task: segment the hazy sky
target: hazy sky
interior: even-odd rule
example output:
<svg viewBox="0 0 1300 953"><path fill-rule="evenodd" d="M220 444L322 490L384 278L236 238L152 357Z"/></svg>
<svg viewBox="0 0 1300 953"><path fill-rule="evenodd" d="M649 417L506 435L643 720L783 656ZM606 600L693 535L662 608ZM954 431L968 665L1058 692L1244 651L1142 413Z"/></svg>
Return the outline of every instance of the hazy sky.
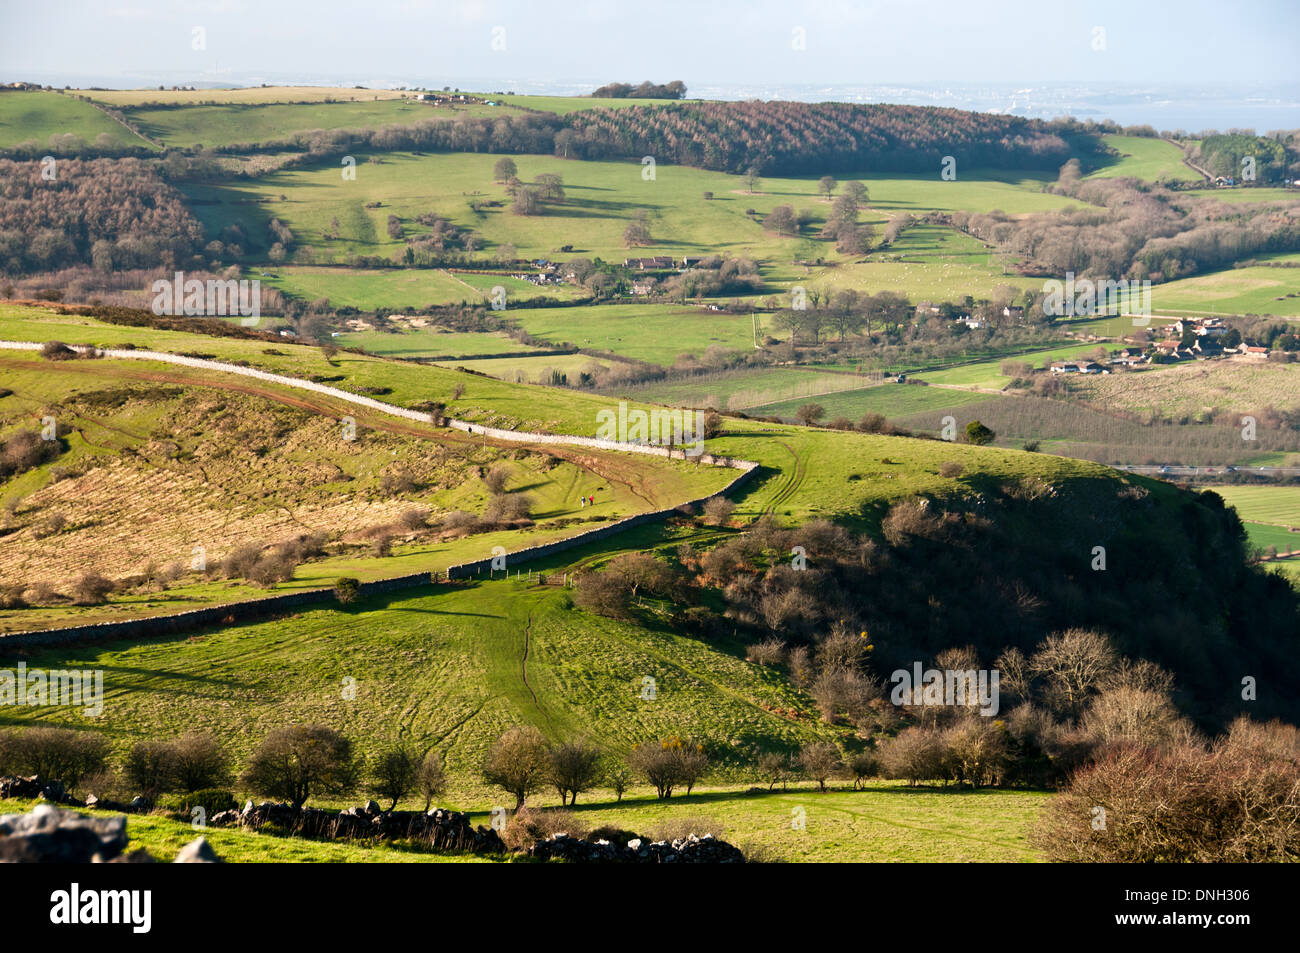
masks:
<svg viewBox="0 0 1300 953"><path fill-rule="evenodd" d="M835 84L930 83L1279 83L1300 81L1300 0L1173 0L1099 0L1092 2L1049 0L890 2L731 0L563 0L556 2L369 0L0 0L0 80L38 77L62 85L89 76L133 86L141 75L161 73L211 82L230 76L299 74L361 83L390 80L470 86L470 80L533 80L566 83L681 79L687 83ZM205 49L194 49L194 28L205 30ZM804 31L806 50L795 50L796 27Z"/></svg>

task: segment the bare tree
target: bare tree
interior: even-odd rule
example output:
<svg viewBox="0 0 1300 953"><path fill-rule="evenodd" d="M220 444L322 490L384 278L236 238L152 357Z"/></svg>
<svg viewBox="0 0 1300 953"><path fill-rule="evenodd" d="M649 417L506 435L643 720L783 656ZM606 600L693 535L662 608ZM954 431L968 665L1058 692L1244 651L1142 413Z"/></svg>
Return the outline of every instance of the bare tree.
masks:
<svg viewBox="0 0 1300 953"><path fill-rule="evenodd" d="M425 800L424 811L428 812L434 798L442 794L446 786L446 777L443 759L441 755L437 750L431 749L426 754L421 762L416 774L415 782L417 791Z"/></svg>
<svg viewBox="0 0 1300 953"><path fill-rule="evenodd" d="M1048 637L1029 660L1029 669L1045 682L1045 701L1059 714L1069 717L1078 717L1084 709L1088 696L1097 690L1115 672L1118 661L1115 651L1106 637L1098 633L1082 629L1071 629Z"/></svg>
<svg viewBox="0 0 1300 953"><path fill-rule="evenodd" d="M826 792L826 780L838 770L842 763L841 753L835 745L828 742L819 742L806 745L800 750L798 757L799 764L807 775L818 783L820 791Z"/></svg>
<svg viewBox="0 0 1300 953"><path fill-rule="evenodd" d="M503 789L516 798L515 810L522 808L528 795L540 789L546 780L549 765L547 744L540 731L531 725L509 729L493 743L486 756L483 771L484 780Z"/></svg>
<svg viewBox="0 0 1300 953"><path fill-rule="evenodd" d="M240 781L256 792L270 797L288 800L296 810L301 808L309 798L315 795L344 793L354 787L356 770L350 742L339 733L324 725L281 727L271 731L252 755Z"/></svg>
<svg viewBox="0 0 1300 953"><path fill-rule="evenodd" d="M371 769L370 791L378 797L390 800L389 812L394 809L398 801L405 797L415 788L420 765L413 753L403 747L395 747L383 751L376 757Z"/></svg>
<svg viewBox="0 0 1300 953"><path fill-rule="evenodd" d="M601 753L599 749L581 742L572 742L555 746L549 753L549 764L550 780L561 796L562 805L566 803L576 804L578 794L595 787L601 776Z"/></svg>

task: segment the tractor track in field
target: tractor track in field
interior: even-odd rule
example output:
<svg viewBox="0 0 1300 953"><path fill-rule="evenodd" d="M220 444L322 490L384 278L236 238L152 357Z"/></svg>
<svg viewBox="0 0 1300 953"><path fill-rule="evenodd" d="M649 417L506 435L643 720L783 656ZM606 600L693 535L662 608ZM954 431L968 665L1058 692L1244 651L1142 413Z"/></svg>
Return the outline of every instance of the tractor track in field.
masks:
<svg viewBox="0 0 1300 953"><path fill-rule="evenodd" d="M786 502L801 488L806 477L806 466L804 460L784 441L778 439L774 441L785 449L793 457L795 466L789 477L776 492L769 504L763 511L763 515L768 516L774 515L776 508Z"/></svg>
<svg viewBox="0 0 1300 953"><path fill-rule="evenodd" d="M528 680L527 673L527 664L531 646L532 615L530 612L524 631L524 647L521 662L521 671L523 683L528 690L536 708L542 715L550 729L554 732L554 727L548 712L543 708L537 695Z"/></svg>

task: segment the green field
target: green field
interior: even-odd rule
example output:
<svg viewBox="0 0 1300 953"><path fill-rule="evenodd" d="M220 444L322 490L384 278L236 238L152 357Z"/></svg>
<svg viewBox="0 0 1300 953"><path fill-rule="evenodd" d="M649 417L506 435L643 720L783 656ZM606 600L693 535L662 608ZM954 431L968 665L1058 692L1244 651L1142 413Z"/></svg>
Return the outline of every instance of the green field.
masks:
<svg viewBox="0 0 1300 953"><path fill-rule="evenodd" d="M1286 526L1300 527L1300 487L1286 486L1257 486L1225 485L1213 489L1238 511L1243 519Z"/></svg>
<svg viewBox="0 0 1300 953"><path fill-rule="evenodd" d="M1133 177L1149 182L1204 182L1203 176L1183 163L1183 152L1177 145L1162 139L1111 134L1103 136L1104 142L1119 151L1120 159L1087 176L1093 178Z"/></svg>
<svg viewBox="0 0 1300 953"><path fill-rule="evenodd" d="M691 306L671 306L640 304L620 304L541 309L520 308L510 314L529 334L556 344L565 343L667 366L684 354L697 355L714 345L735 350L751 350L754 342L754 321L749 314L734 315ZM759 336L764 333L764 315L757 318Z"/></svg>
<svg viewBox="0 0 1300 953"><path fill-rule="evenodd" d="M1300 487L1286 486L1258 486L1226 485L1212 488L1235 508L1244 522L1251 545L1262 550L1274 546L1282 553L1300 549L1300 532L1292 532L1292 528L1300 527ZM1299 561L1293 565L1287 564L1289 569L1300 565Z"/></svg>
<svg viewBox="0 0 1300 953"><path fill-rule="evenodd" d="M1216 200L1228 204L1261 203L1288 203L1300 201L1300 192L1294 188L1273 187L1221 188L1189 190L1188 194L1197 196L1212 197Z"/></svg>
<svg viewBox="0 0 1300 953"><path fill-rule="evenodd" d="M430 366L341 353L329 364L318 348L279 344L269 356L264 342L110 325L82 317L60 316L44 310L0 305L0 339L118 345L129 341L142 348L207 353L224 360L242 360L271 371L299 377L327 374L344 390L386 385L393 392L383 398L398 405L436 397L448 399L449 411L462 418L502 426L590 436L596 431L598 411L611 407L611 398L568 389L534 388ZM971 468L1052 479L1114 477L1114 472L1091 463L1013 451L944 445L859 434L852 435L732 420L708 449L763 463L781 474L757 485L742 502L742 507L766 508L778 496L791 516L831 512L856 513L865 502L946 486L936 472L940 463L957 455ZM909 458L907 470L887 473L868 465L877 476L845 484L848 474L866 475L862 462L899 453ZM999 381L999 360L935 373ZM598 308L538 309L533 315L597 310L618 312L623 305ZM195 381L223 379L215 372L187 372ZM448 398L456 384L465 384L465 392L456 401ZM676 348L684 346L679 328L665 327L664 334L677 334ZM1043 351L1029 357L1041 358L1063 351ZM706 320L736 320L711 313ZM360 421L366 414L357 407L351 411ZM816 468L806 468L810 457L818 459Z"/></svg>
<svg viewBox="0 0 1300 953"><path fill-rule="evenodd" d="M231 104L317 103L328 100L356 102L399 99L412 95L409 91L312 86L258 86L237 88L202 88L191 90L164 90L153 88L101 90L82 89L75 92L94 100L122 108L139 107L147 103L159 103L171 105L196 105L202 103Z"/></svg>
<svg viewBox="0 0 1300 953"><path fill-rule="evenodd" d="M67 95L49 91L0 92L0 149L12 148L24 142L33 141L41 148L48 147L52 136L72 133L91 145L132 146L150 149L154 147L92 105Z"/></svg>
<svg viewBox="0 0 1300 953"><path fill-rule="evenodd" d="M480 105L436 106L407 99L384 98L379 100L325 103L250 103L226 105L196 105L183 108L130 108L127 115L147 134L173 147L185 148L200 145L210 148L287 139L295 133L318 130L377 128L387 124L407 125L430 119L453 119L464 116L490 116L515 111L508 108Z"/></svg>
<svg viewBox="0 0 1300 953"><path fill-rule="evenodd" d="M1043 792L1010 790L965 791L925 788L910 789L897 783L875 782L856 792L834 783L824 793L805 783L770 793L750 793L742 786L701 785L694 794L659 802L651 792L634 788L618 803L606 791L592 794L571 813L582 830L608 825L650 836L688 829L713 833L748 850L760 849L762 858L787 862L878 863L901 862L964 863L1037 862L1040 858L1028 844L1028 833L1049 795ZM382 845L363 842L323 842L235 828L208 828L203 833L219 857L226 862L490 862L501 858L428 854L402 844ZM189 823L157 815L131 815L126 824L132 850L142 847L165 862L197 835ZM486 802L446 805L470 811L474 824L486 825L490 819ZM39 801L0 800L0 813L29 810ZM790 822L801 810L807 825L796 831ZM536 803L549 804L555 800L543 794Z"/></svg>
<svg viewBox="0 0 1300 953"><path fill-rule="evenodd" d="M914 302L960 300L968 294L976 298L992 298L999 288L1013 288L1017 293L1041 287L1041 283L1021 277L1006 269L994 251L976 238L943 226L920 225L906 230L896 242L883 251L875 252L858 261L839 263L831 267L808 269L806 283L813 288L854 288L865 291L891 290L901 293Z"/></svg>
<svg viewBox="0 0 1300 953"><path fill-rule="evenodd" d="M27 665L74 664L104 670L104 713L94 724L122 751L135 740L197 729L216 733L237 756L245 756L270 729L283 724L328 723L358 740L366 754L400 741L444 751L448 768L465 794L490 795L476 775L489 742L513 724L534 723L553 738L586 737L610 751L625 755L636 742L677 733L705 738L718 746L714 758L720 778L740 772L759 750L789 750L810 739L835 737L798 695L770 671L743 661L743 644L707 642L572 611L566 590L511 580L437 588L430 595L398 595L364 601L354 612L327 608L298 612L294 618L220 628L198 637L98 645L33 654ZM4 724L84 721L68 709L50 706L38 712L5 712ZM644 677L655 678L656 700L647 703L638 696ZM799 710L798 720L770 712L763 707ZM356 699L343 698L342 686L355 678Z"/></svg>
<svg viewBox="0 0 1300 953"><path fill-rule="evenodd" d="M582 372L593 372L610 367L613 362L605 359L598 359L582 354L542 354L535 356L500 358L487 358L472 360L438 362L447 367L460 366L507 381L549 385L551 381L551 371L558 371L568 375L569 382L576 385Z"/></svg>
<svg viewBox="0 0 1300 953"><path fill-rule="evenodd" d="M906 415L962 407L968 409L991 398L983 394L946 388L885 384L884 385L817 397L812 401L823 406L826 413L821 423L826 423L838 417L844 417L856 423L867 413L881 414L892 420ZM755 406L750 412L754 414L771 415L793 420L800 406L811 401L800 399Z"/></svg>
<svg viewBox="0 0 1300 953"><path fill-rule="evenodd" d="M1029 364L1033 367L1042 367L1053 361L1079 357L1096 349L1098 344L1078 344L1036 351L935 371L920 372L917 377L928 384L1001 391L1012 380L1001 372L1001 364L1007 360Z"/></svg>
<svg viewBox="0 0 1300 953"><path fill-rule="evenodd" d="M1265 314L1300 318L1300 269L1262 266L1248 266L1180 279L1152 286L1153 310L1168 312L1178 311L1199 314Z"/></svg>
<svg viewBox="0 0 1300 953"><path fill-rule="evenodd" d="M460 274L441 269L402 269L382 270L333 267L283 266L251 273L269 286L303 300L314 301L324 298L335 308L349 307L361 310L387 309L391 310L422 309L457 303L480 304L488 301L494 288L500 286L506 290L506 310L534 298L572 299L577 289L570 285L539 286L506 274Z"/></svg>
<svg viewBox="0 0 1300 953"><path fill-rule="evenodd" d="M641 399L659 403L736 410L744 410L799 397L812 397L869 386L870 379L849 373L834 373L796 367L773 367L719 373L661 383L657 382L626 390Z"/></svg>
<svg viewBox="0 0 1300 953"><path fill-rule="evenodd" d="M344 180L336 163L277 171L250 182L223 186L186 186L198 215L212 235L236 222L257 237L273 216L290 225L299 246L310 246L318 262L338 261L350 254L395 256L404 244L386 235L387 215L398 215L410 235L420 233L415 217L430 210L482 235L489 250L510 242L523 257L553 257L560 246L573 245L573 254L619 261L628 256L649 254L746 256L764 262L773 281L790 282L807 278L807 270L793 263L797 259L841 260L831 243L813 239L830 207L817 193L817 179L764 178L751 196L737 176L677 166L659 167L654 180L643 180L639 162L570 162L549 156L516 156L520 180L529 181L541 172L561 174L567 198L536 216L513 216L503 186L492 181L493 155L386 153L377 165L358 157L355 181ZM999 208L1014 213L1077 205L1074 200L1041 192L1041 180L991 176L948 183L921 177L861 175L871 194L864 220L882 222L894 213L963 208L978 212ZM764 230L760 219L779 204L795 204L814 216L803 237L782 237ZM638 213L645 212L655 245L640 251L628 251L621 236L628 222ZM322 237L334 217L340 222L340 239L327 241ZM470 201L497 201L501 205L472 211Z"/></svg>
<svg viewBox="0 0 1300 953"><path fill-rule="evenodd" d="M364 330L341 333L334 339L339 346L361 348L375 355L403 358L417 358L474 356L487 357L495 354L514 353L541 350L516 341L501 332L455 332L432 326L426 326L391 332Z"/></svg>

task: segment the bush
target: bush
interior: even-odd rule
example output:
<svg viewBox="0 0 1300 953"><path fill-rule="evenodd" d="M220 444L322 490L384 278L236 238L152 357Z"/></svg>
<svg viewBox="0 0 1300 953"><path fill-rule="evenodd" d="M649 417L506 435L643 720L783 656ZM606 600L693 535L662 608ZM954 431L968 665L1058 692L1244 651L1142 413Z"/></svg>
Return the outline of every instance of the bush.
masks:
<svg viewBox="0 0 1300 953"><path fill-rule="evenodd" d="M659 799L670 799L674 788L685 785L688 794L708 769L708 759L701 744L674 736L660 741L643 743L635 746L629 758L629 766L655 788Z"/></svg>
<svg viewBox="0 0 1300 953"><path fill-rule="evenodd" d="M881 767L889 778L906 780L910 786L916 786L920 781L941 779L945 777L944 747L937 735L928 729L913 726L905 729L880 748L879 755Z"/></svg>
<svg viewBox="0 0 1300 953"><path fill-rule="evenodd" d="M334 582L333 593L338 603L345 606L353 604L360 596L360 583L356 578L348 577L340 577Z"/></svg>
<svg viewBox="0 0 1300 953"><path fill-rule="evenodd" d="M411 492L417 489L418 485L414 477L403 464L392 464L386 468L381 475L380 484L381 490L388 495L392 495Z"/></svg>
<svg viewBox="0 0 1300 953"><path fill-rule="evenodd" d="M141 794L152 800L156 800L159 794L174 789L174 759L170 743L153 740L139 741L131 747L123 763L124 778L136 794Z"/></svg>
<svg viewBox="0 0 1300 953"><path fill-rule="evenodd" d="M440 796L446 788L446 777L443 759L440 753L432 749L425 754L416 773L415 784L418 794L425 799L424 812L428 812L434 798Z"/></svg>
<svg viewBox="0 0 1300 953"><path fill-rule="evenodd" d="M1051 799L1030 840L1053 860L1075 862L1139 863L1160 862L1226 863L1300 860L1300 730L1278 722L1260 725L1242 717L1210 750L1190 742L1164 751L1130 745L1113 748L1096 763L1077 772L1066 789Z"/></svg>
<svg viewBox="0 0 1300 953"><path fill-rule="evenodd" d="M223 574L228 578L247 578L261 556L262 548L261 544L247 543L238 546L227 555L221 564Z"/></svg>
<svg viewBox="0 0 1300 953"><path fill-rule="evenodd" d="M213 788L195 791L187 794L165 796L158 801L159 806L182 814L192 815L195 807L203 808L205 818L209 818L217 813L238 808L238 804L232 792L224 789Z"/></svg>
<svg viewBox="0 0 1300 953"><path fill-rule="evenodd" d="M31 430L19 430L4 441L0 441L0 479L21 474L57 456L62 448L57 440L44 440L39 432Z"/></svg>
<svg viewBox="0 0 1300 953"><path fill-rule="evenodd" d="M621 762L613 761L606 766L604 777L605 782L616 795L616 801L621 802L622 797L630 785L632 777L630 769Z"/></svg>
<svg viewBox="0 0 1300 953"><path fill-rule="evenodd" d="M492 496L485 510L484 519L492 523L505 523L523 521L530 519L532 504L532 498L527 494L517 493Z"/></svg>
<svg viewBox="0 0 1300 953"><path fill-rule="evenodd" d="M484 483L492 495L499 495L504 493L511 474L510 468L505 463L498 463L493 465L483 478Z"/></svg>
<svg viewBox="0 0 1300 953"><path fill-rule="evenodd" d="M81 575L74 583L72 589L76 603L80 605L92 605L104 602L106 598L115 588L114 583L101 575L92 572Z"/></svg>
<svg viewBox="0 0 1300 953"><path fill-rule="evenodd" d="M561 833L580 838L585 836L587 828L573 813L563 810L536 810L521 807L514 813L502 834L502 839L508 849L514 851L527 851L537 843Z"/></svg>
<svg viewBox="0 0 1300 953"><path fill-rule="evenodd" d="M880 772L880 764L875 752L870 750L864 750L851 755L846 761L846 766L853 779L855 790L862 788L866 779L878 776Z"/></svg>
<svg viewBox="0 0 1300 953"><path fill-rule="evenodd" d="M964 466L960 462L952 461L944 461L940 466L939 473L942 477L951 479L959 477L964 471Z"/></svg>
<svg viewBox="0 0 1300 953"><path fill-rule="evenodd" d="M256 793L290 802L295 809L300 809L310 797L319 794L341 794L350 791L355 784L357 766L353 758L350 742L336 731L324 725L281 727L270 732L253 753L240 780Z"/></svg>
<svg viewBox="0 0 1300 953"><path fill-rule="evenodd" d="M101 772L105 769L108 749L108 741L94 734L69 729L41 727L9 730L0 735L0 774L38 775L45 781L61 781L68 789L77 786L82 779Z"/></svg>
<svg viewBox="0 0 1300 953"><path fill-rule="evenodd" d="M623 580L610 573L593 571L579 574L575 580L574 603L581 609L612 618L626 618L629 613L631 602L630 589Z"/></svg>
<svg viewBox="0 0 1300 953"><path fill-rule="evenodd" d="M966 425L966 436L969 443L979 446L985 445L993 441L996 435L991 429L987 427L977 420L973 420Z"/></svg>
<svg viewBox="0 0 1300 953"><path fill-rule="evenodd" d="M427 527L430 514L428 508L418 507L406 509L400 516L398 522L405 529L412 532L418 531Z"/></svg>
<svg viewBox="0 0 1300 953"><path fill-rule="evenodd" d="M760 643L747 646L746 661L766 667L775 667L785 662L786 645L779 639L770 639Z"/></svg>
<svg viewBox="0 0 1300 953"><path fill-rule="evenodd" d="M46 360L55 361L74 359L78 356L78 352L62 342L56 341L47 341L40 348L40 355Z"/></svg>
<svg viewBox="0 0 1300 953"><path fill-rule="evenodd" d="M726 525L730 520L736 505L724 496L715 496L705 502L703 509L705 522L709 525L716 526Z"/></svg>
<svg viewBox="0 0 1300 953"><path fill-rule="evenodd" d="M825 742L807 744L799 751L798 762L805 773L819 784L819 791L826 792L826 780L841 768L842 757L838 748L833 744Z"/></svg>
<svg viewBox="0 0 1300 953"><path fill-rule="evenodd" d="M216 788L227 783L230 779L229 758L213 735L200 732L188 732L171 741L175 789L184 792L193 792Z"/></svg>

